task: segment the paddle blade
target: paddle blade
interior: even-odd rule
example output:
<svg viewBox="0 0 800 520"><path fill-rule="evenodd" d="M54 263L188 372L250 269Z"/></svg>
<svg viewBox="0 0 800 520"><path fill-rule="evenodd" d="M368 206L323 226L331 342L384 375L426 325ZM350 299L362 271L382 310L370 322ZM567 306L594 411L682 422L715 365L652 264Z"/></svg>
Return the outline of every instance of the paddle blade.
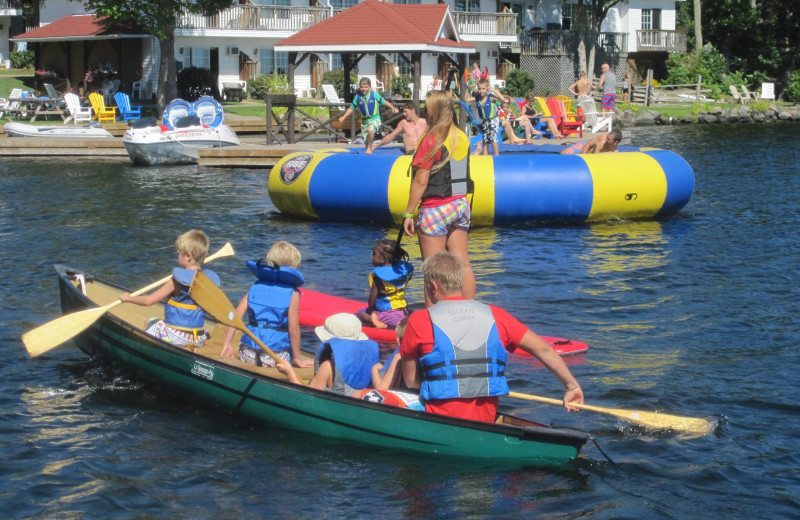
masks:
<svg viewBox="0 0 800 520"><path fill-rule="evenodd" d="M219 322L228 326L241 330L246 330L246 326L236 312L235 308L223 291L201 271L195 272L195 274L189 290L190 297L201 307L215 318Z"/></svg>
<svg viewBox="0 0 800 520"><path fill-rule="evenodd" d="M608 408L584 404L571 403L575 408L610 415L626 421L652 429L669 429L695 435L704 435L712 432L713 427L709 421L699 418L683 417L668 414L631 410ZM509 392L511 397L554 405L563 406L563 401L550 398L514 392Z"/></svg>
<svg viewBox="0 0 800 520"><path fill-rule="evenodd" d="M204 261L204 263L207 263L218 258L230 256L234 256L235 254L233 247L230 243L226 243L222 248L215 253L207 257Z"/></svg>
<svg viewBox="0 0 800 520"><path fill-rule="evenodd" d="M653 429L667 429L694 435L705 435L711 433L713 428L711 423L704 419L698 418L677 416L663 413L629 410L603 408L603 412L629 422ZM587 407L584 405L574 405L580 409L585 409L595 411L595 407Z"/></svg>
<svg viewBox="0 0 800 520"><path fill-rule="evenodd" d="M71 314L67 314L23 334L22 339L27 351L31 357L36 357L50 350L67 341L89 327L111 307L107 306L89 309Z"/></svg>

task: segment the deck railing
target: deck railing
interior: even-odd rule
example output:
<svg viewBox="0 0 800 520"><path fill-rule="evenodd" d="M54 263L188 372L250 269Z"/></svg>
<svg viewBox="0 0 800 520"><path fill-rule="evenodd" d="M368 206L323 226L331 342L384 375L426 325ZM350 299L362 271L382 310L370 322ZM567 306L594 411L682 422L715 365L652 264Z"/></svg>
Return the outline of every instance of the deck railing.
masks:
<svg viewBox="0 0 800 520"><path fill-rule="evenodd" d="M516 35L517 29L517 18L515 13L490 13L468 12L454 11L454 17L458 30L461 35L487 35L512 36Z"/></svg>
<svg viewBox="0 0 800 520"><path fill-rule="evenodd" d="M543 30L530 33L520 33L519 41L523 54L532 55L556 55L571 54L577 51L580 40L580 33L572 31ZM607 54L622 54L628 52L627 33L615 33L603 32L598 34L596 42L597 48Z"/></svg>
<svg viewBox="0 0 800 520"><path fill-rule="evenodd" d="M665 30L637 30L637 51L656 51L679 52L685 52L687 48L687 36L686 32Z"/></svg>
<svg viewBox="0 0 800 520"><path fill-rule="evenodd" d="M178 16L176 29L264 30L285 31L300 31L328 18L331 10L324 8L286 6L252 6L242 5L229 8L216 15L207 16L185 12Z"/></svg>
<svg viewBox="0 0 800 520"><path fill-rule="evenodd" d="M19 10L23 10L23 0L0 0L0 10L7 10L12 9Z"/></svg>

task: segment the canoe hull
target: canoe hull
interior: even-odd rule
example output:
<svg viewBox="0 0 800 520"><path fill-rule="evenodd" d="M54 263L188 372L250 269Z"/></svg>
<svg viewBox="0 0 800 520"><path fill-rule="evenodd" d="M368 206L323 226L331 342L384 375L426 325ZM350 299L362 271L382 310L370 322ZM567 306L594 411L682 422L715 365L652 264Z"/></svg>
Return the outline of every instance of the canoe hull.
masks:
<svg viewBox="0 0 800 520"><path fill-rule="evenodd" d="M91 327L75 338L75 343L88 354L105 357L138 374L160 387L220 408L254 422L321 435L345 441L420 453L542 467L560 466L577 456L588 435L570 430L545 427L519 419L509 419L530 425L525 427L500 424L476 423L381 405L296 385L156 340L108 312ZM73 271L58 265L61 303L64 314L95 306L68 278Z"/></svg>

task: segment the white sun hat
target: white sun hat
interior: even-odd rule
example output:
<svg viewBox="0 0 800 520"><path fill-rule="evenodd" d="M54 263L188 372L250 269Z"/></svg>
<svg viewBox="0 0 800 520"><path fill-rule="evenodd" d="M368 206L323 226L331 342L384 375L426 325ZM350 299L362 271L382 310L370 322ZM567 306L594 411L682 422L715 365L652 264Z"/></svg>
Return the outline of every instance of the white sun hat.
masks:
<svg viewBox="0 0 800 520"><path fill-rule="evenodd" d="M344 313L340 313L329 316L325 321L325 324L315 328L316 334L320 340L324 342L334 338L357 340L365 340L369 338L361 331L362 324L359 318L352 314Z"/></svg>

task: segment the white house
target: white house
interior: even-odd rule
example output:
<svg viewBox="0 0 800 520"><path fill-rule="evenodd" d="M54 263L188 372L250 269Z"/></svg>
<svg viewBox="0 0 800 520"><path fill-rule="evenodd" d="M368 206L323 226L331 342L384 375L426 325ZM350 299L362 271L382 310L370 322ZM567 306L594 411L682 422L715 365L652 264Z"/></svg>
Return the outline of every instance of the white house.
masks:
<svg viewBox="0 0 800 520"><path fill-rule="evenodd" d="M554 91L563 91L577 72L575 62L577 44L576 21L581 15L576 0L445 0L450 8L461 38L471 43L477 51L468 59L487 66L493 81L502 80L510 69L519 67L533 71L539 85ZM274 50L277 42L336 14L346 8L356 4L358 0L317 0L316 6L309 8L307 0L251 0L245 4L233 6L213 17L184 13L179 16L176 28L175 60L184 66L208 67L217 76L220 89L226 82L245 81L260 74L287 74L288 53ZM685 34L675 30L675 0L626 0L611 9L598 36L598 68L601 61L608 61L618 71L662 65L669 52L686 51ZM129 71L122 85L126 90L133 81L144 80L154 93L160 55L157 41L151 36L136 35L140 50L136 54L126 53L125 59L133 56L139 62L134 65L119 63ZM335 53L304 61L295 72L295 88L299 94L311 94L318 87L324 70L341 68L341 57ZM387 85L393 74L410 72L408 62L394 55L377 52L359 62L358 74ZM84 13L82 3L65 0L49 0L40 7L40 23L45 26L72 14ZM435 74L442 72L443 60L425 54L422 61L422 89L428 88ZM58 42L58 35L38 41L21 35L20 40L41 44ZM396 0L395 4L438 3L434 0ZM531 7L535 29L527 30L526 12ZM79 79L77 70L59 70L74 82ZM96 36L86 34L83 39L90 41ZM391 22L376 19L375 23Z"/></svg>

